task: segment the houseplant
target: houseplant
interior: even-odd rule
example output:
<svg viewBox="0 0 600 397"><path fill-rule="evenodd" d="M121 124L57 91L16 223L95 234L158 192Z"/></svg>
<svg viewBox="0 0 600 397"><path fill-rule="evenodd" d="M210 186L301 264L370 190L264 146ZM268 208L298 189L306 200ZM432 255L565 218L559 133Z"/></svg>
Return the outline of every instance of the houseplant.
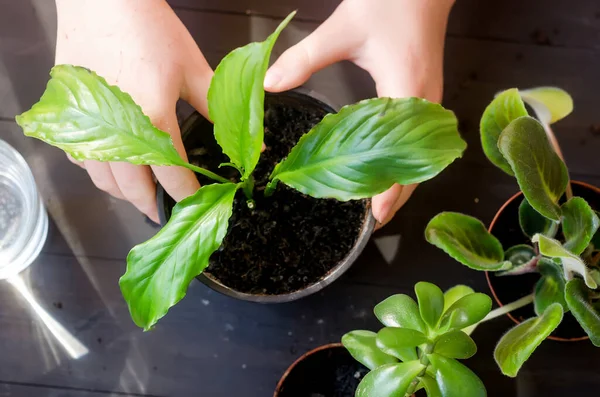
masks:
<svg viewBox="0 0 600 397"><path fill-rule="evenodd" d="M487 231L482 222L470 216L451 212L440 213L430 221L426 230L426 238L461 263L473 269L494 272L499 276L514 276L518 278L533 273L539 276L528 288L523 299L533 302L534 316L511 329L500 340L493 354L504 375L514 377L539 344L557 328L563 319L572 316L595 346L600 346L600 289L600 238L598 213L581 197L574 197L567 169L549 124L567 115L573 109L569 95L558 89L546 87L522 92L512 89L500 93L485 110L480 125L481 139L485 153L491 162L516 179L524 197L517 210L501 215L519 223L522 233L503 231L503 242ZM538 115L539 121L528 116L523 100L527 101ZM502 242L519 243L504 250ZM599 200L596 189L595 203Z"/></svg>
<svg viewBox="0 0 600 397"><path fill-rule="evenodd" d="M190 282L208 266L211 255L218 249L227 233L235 196L244 194L248 209L256 208L260 186L255 186L253 172L261 154L264 132L263 82L272 48L279 34L294 15L290 14L264 42L250 44L232 51L217 67L208 92L209 114L214 124L214 136L229 160L224 166L237 170L237 178L228 179L210 170L188 163L179 157L168 134L157 129L128 95L88 69L69 65L55 66L46 90L38 103L16 119L26 135L38 138L65 151L77 160L124 161L136 164L186 167L216 182L205 186L176 205L167 224L151 239L133 248L127 258L127 271L120 281L121 289L135 323L147 331L174 305L183 298ZM405 184L422 182L435 176L462 154L466 144L459 136L455 115L441 106L418 98L375 98L344 107L338 113L328 115L301 138L285 159L275 166L264 189L264 196L278 195L278 182L316 199L328 198L343 201L367 198L384 191L395 183Z"/></svg>
<svg viewBox="0 0 600 397"><path fill-rule="evenodd" d="M347 356L343 356L337 344L323 346L304 355L287 370L278 385L275 397L291 397L309 395L372 396L390 396L405 397L423 389L429 397L477 397L486 395L486 389L476 374L457 360L470 358L476 353L477 347L470 335L478 324L500 316L530 302L525 300L490 311L492 304L491 298L464 285L457 285L444 292L434 284L419 281L414 288L417 301L405 294L392 295L374 307L374 314L384 326L378 333L358 329L342 336L342 343L352 357L365 367L355 367L349 366ZM294 394L299 387L308 387L304 394ZM327 394L322 391L336 390L339 394ZM304 383L300 386L297 379L308 379Z"/></svg>

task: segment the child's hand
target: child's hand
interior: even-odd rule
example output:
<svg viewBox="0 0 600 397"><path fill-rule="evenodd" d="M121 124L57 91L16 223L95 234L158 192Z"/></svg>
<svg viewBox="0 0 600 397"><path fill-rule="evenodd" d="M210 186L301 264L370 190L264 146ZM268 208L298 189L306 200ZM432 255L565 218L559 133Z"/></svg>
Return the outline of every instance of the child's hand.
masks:
<svg viewBox="0 0 600 397"><path fill-rule="evenodd" d="M344 0L328 20L304 40L287 50L270 69L265 80L265 89L274 92L284 91L301 85L315 72L333 63L343 60L349 60L369 72L376 84L378 96L401 97L417 96L436 102L441 101L443 85L443 49L448 15L454 0ZM382 224L389 222L397 211L408 199L416 187L395 185L387 191L373 198L373 215Z"/></svg>
<svg viewBox="0 0 600 397"><path fill-rule="evenodd" d="M56 64L74 64L89 68L130 94L157 127L171 134L174 143L181 156L186 159L175 112L175 104L180 97L188 101L200 112L207 116L206 95L212 75L212 71L192 38L182 23L164 0L56 0L58 17ZM125 163L104 163L86 160L81 166L85 168L96 186L116 197L128 200L157 223L156 187L152 177L152 172L170 195L178 201L194 193L200 187L192 171L177 167L157 167L137 166Z"/></svg>

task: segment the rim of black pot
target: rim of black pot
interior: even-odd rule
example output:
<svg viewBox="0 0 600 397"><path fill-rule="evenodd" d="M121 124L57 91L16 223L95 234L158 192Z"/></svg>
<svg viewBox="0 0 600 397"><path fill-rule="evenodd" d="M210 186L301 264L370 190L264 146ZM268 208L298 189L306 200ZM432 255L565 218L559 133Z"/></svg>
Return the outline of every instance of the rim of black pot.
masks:
<svg viewBox="0 0 600 397"><path fill-rule="evenodd" d="M487 230L491 233L499 218L506 209L509 204L523 196L523 192L519 191L509 198L500 208L496 213ZM501 307L504 305L497 293L489 271L485 271L485 275L488 286L496 303ZM587 335L569 338L550 335L547 339L563 342L576 342L590 339ZM595 192L600 195L600 188L585 182L579 181L570 181L570 183L586 188ZM505 314L517 325L523 323L510 312ZM586 332L582 328L582 332Z"/></svg>
<svg viewBox="0 0 600 397"><path fill-rule="evenodd" d="M363 223L355 244L344 258L318 281L300 290L284 294L273 295L244 293L235 290L223 284L219 281L202 273L196 277L200 281L214 290L223 294L237 299L261 303L283 303L293 301L316 293L332 283L350 268L365 248L374 230L376 223L371 210L371 201L369 198ZM340 107L332 104L320 94L305 88L301 87L296 89L280 93L264 93L270 97L285 96L295 98L309 99L317 103L329 113L337 112ZM164 203L166 193L161 185L157 182L157 191L156 195L159 213L160 226L165 226L167 219ZM204 118L195 110L181 125L182 139L199 118Z"/></svg>

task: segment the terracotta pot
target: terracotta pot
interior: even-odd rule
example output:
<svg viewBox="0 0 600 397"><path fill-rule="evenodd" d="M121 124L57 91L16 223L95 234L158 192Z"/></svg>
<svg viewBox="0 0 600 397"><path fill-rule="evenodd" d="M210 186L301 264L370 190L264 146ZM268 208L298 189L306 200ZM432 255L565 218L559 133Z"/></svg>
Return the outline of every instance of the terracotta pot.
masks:
<svg viewBox="0 0 600 397"><path fill-rule="evenodd" d="M497 228L500 218L505 215L507 208L511 211L515 208L508 208L518 206L523 195L521 191L514 195L499 209L487 230L492 234L496 231L496 235L504 245L503 239L497 236L499 230L494 230L495 226ZM574 190L584 191L588 191L589 194L597 196L597 201L600 201L600 188L594 186L583 182L575 181L571 181ZM494 276L489 274L491 272L485 272L488 285L495 300L499 306L504 306L500 297L500 293L494 285L497 280L493 280ZM549 336L548 339L565 342L570 342L581 341L589 339L585 332L581 329L582 336L573 337ZM516 325L522 322L513 314L523 308L516 311L506 314ZM524 275L520 276L508 276L502 278L509 279L513 279L519 277L535 277L532 275ZM565 317L564 321L576 322L573 316ZM533 290L535 281L532 281L531 290ZM518 224L518 213L513 214L517 219ZM597 211L600 207L596 206L595 208ZM519 228L519 233L522 233Z"/></svg>

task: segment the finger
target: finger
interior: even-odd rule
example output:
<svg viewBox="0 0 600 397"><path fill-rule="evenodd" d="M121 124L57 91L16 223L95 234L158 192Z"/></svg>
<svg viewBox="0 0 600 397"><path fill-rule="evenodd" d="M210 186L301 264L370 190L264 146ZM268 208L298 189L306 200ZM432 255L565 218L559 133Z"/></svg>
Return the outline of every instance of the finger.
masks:
<svg viewBox="0 0 600 397"><path fill-rule="evenodd" d="M395 214L408 200L418 185L417 184L402 186L398 184L394 184L390 189L374 197L372 201L372 210L374 216L378 222L378 228L388 223L393 218Z"/></svg>
<svg viewBox="0 0 600 397"><path fill-rule="evenodd" d="M69 161L74 164L84 169L85 169L85 166L83 162L75 159L70 155L67 153L66 155Z"/></svg>
<svg viewBox="0 0 600 397"><path fill-rule="evenodd" d="M166 191L174 200L179 201L195 193L200 187L199 183L194 173L190 170L182 167L174 166L152 166L152 169L157 179ZM156 127L170 134L175 147L182 158L187 162L187 156L182 141L181 136L174 109L169 109L168 114L162 117L150 116L153 123Z"/></svg>
<svg viewBox="0 0 600 397"><path fill-rule="evenodd" d="M179 96L186 101L208 120L208 107L207 94L213 74L213 72L204 57L197 48L194 52L193 61L189 62L186 66L183 85Z"/></svg>
<svg viewBox="0 0 600 397"><path fill-rule="evenodd" d="M108 163L91 160L84 161L85 167L92 181L97 188L108 193L114 197L121 199L125 199L125 197L120 190L113 175L112 171Z"/></svg>
<svg viewBox="0 0 600 397"><path fill-rule="evenodd" d="M343 2L329 18L307 37L284 52L270 68L267 72L264 84L265 89L272 92L279 92L291 89L299 86L308 80L311 75L325 67L339 61L354 58L353 50L360 47L362 36L356 32L356 27L352 24Z"/></svg>
<svg viewBox="0 0 600 397"><path fill-rule="evenodd" d="M132 203L138 210L145 214L156 223L159 223L156 199L156 186L152 178L152 174L150 168L146 166L138 166L127 163L119 162L110 163L110 167L116 182L125 199Z"/></svg>

